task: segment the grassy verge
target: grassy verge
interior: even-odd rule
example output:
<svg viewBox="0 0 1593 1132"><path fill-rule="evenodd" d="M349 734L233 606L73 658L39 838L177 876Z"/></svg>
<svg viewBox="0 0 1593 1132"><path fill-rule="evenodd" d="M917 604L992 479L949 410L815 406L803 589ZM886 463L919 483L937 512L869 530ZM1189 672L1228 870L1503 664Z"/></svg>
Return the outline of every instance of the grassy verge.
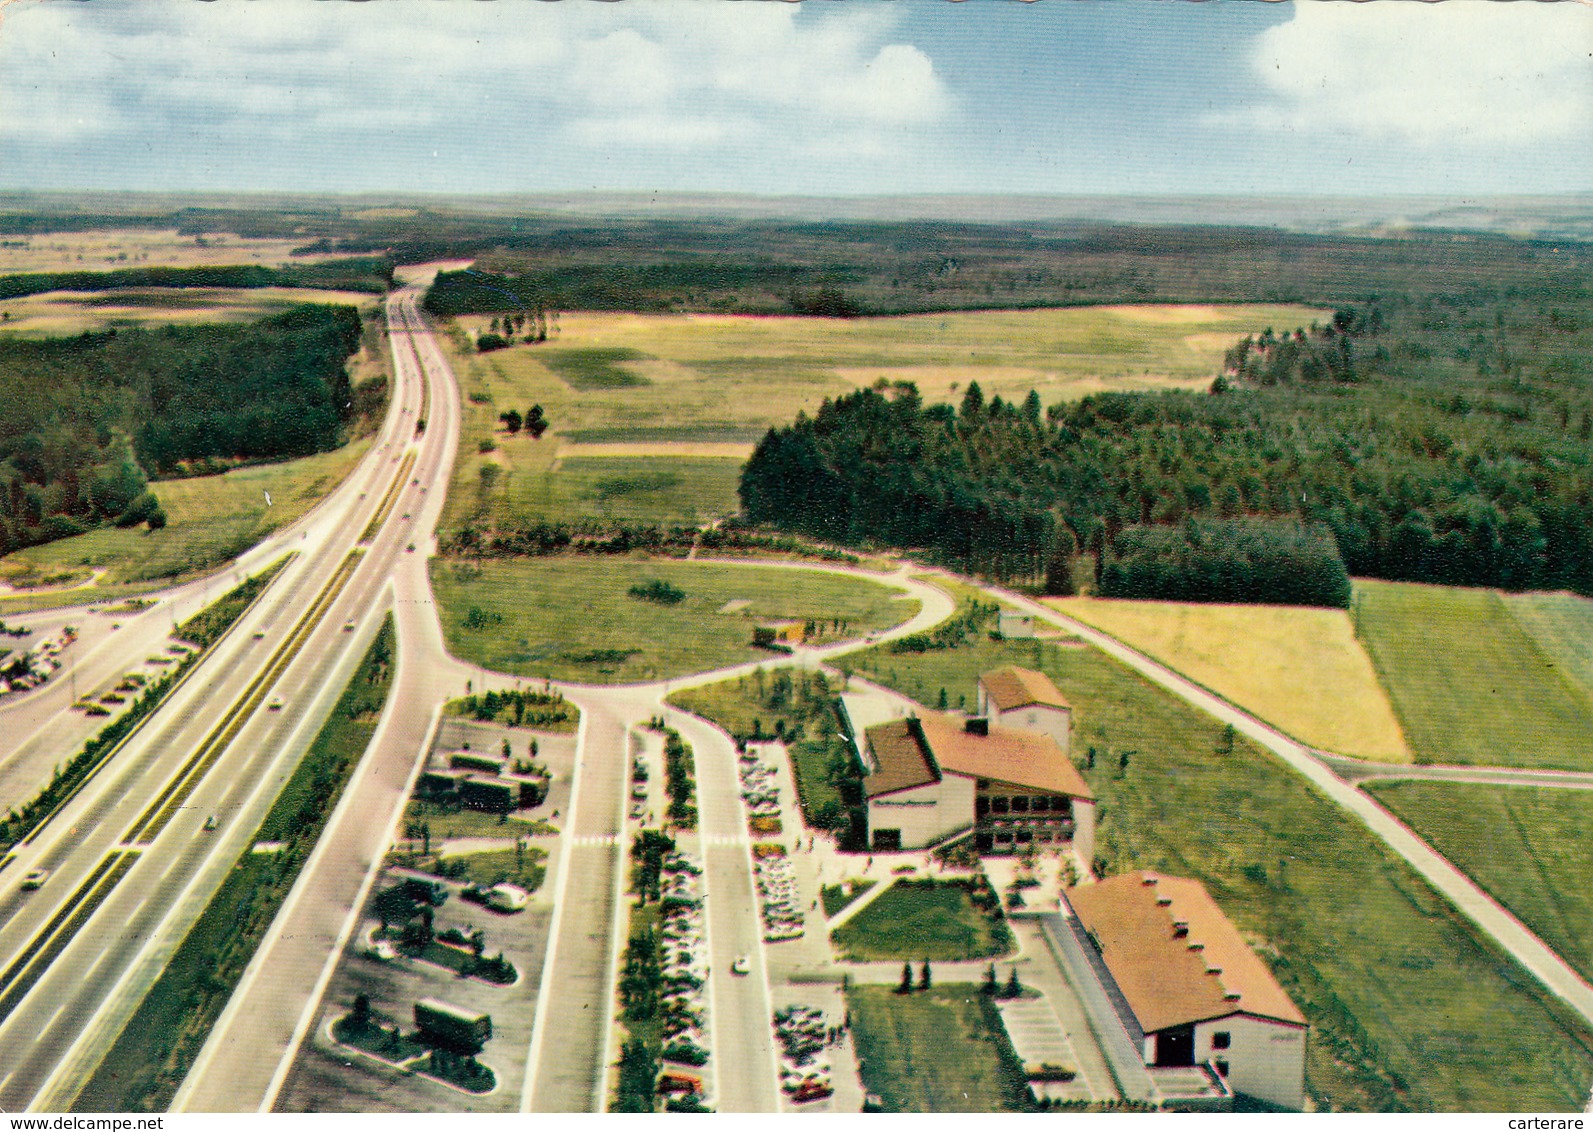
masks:
<svg viewBox="0 0 1593 1132"><path fill-rule="evenodd" d="M643 903L631 907L627 946L620 981L621 1020L625 1031L615 1093L609 1112L655 1112L657 1108L655 1089L660 1068L664 1034L659 1009L661 979L657 942L660 923L660 905Z"/></svg>
<svg viewBox="0 0 1593 1132"><path fill-rule="evenodd" d="M1017 1056L1009 1042L994 1003L973 984L949 984L902 996L891 987L873 985L848 987L846 994L864 1089L880 1097L885 1112L1027 1112L1034 1108Z"/></svg>
<svg viewBox="0 0 1593 1132"><path fill-rule="evenodd" d="M1586 978L1593 979L1593 891L1588 882L1593 866L1593 797L1575 790L1408 781L1370 783L1367 790L1488 891Z"/></svg>
<svg viewBox="0 0 1593 1132"><path fill-rule="evenodd" d="M1046 601L1055 609L1113 635L1306 743L1338 753L1389 762L1410 762L1412 756L1392 707L1346 611L1319 608L1066 598Z"/></svg>
<svg viewBox="0 0 1593 1132"><path fill-rule="evenodd" d="M169 1104L293 884L370 739L390 687L394 630L390 616L327 720L260 827L255 839L284 842L281 852L263 855L244 852L72 1105L74 1112L163 1111Z"/></svg>
<svg viewBox="0 0 1593 1132"><path fill-rule="evenodd" d="M1508 610L1502 597L1493 591L1410 584L1361 581L1356 584L1353 612L1357 629L1385 683L1418 762L1504 765L1586 770L1593 764L1586 737L1593 732L1593 700L1558 668Z"/></svg>
<svg viewBox="0 0 1593 1132"><path fill-rule="evenodd" d="M1075 707L1075 754L1100 802L1098 849L1108 870L1149 869L1198 878L1262 954L1313 1026L1307 1057L1307 1086L1320 1107L1358 1110L1479 1111L1580 1109L1593 1082L1593 1035L1360 825L1260 749L1094 650L984 641L967 648L904 657L873 650L857 659L863 670L925 703L941 685L972 700L977 673L1004 663L1040 663Z"/></svg>
<svg viewBox="0 0 1593 1132"><path fill-rule="evenodd" d="M857 960L903 959L908 960L956 961L1002 956L1011 950L1013 940L1000 911L999 898L982 879L976 883L901 880L833 933L833 940L847 958Z"/></svg>
<svg viewBox="0 0 1593 1132"><path fill-rule="evenodd" d="M577 557L528 560L490 560L478 565L439 560L432 563L432 578L446 639L454 655L494 671L583 682L608 683L658 679L771 657L751 644L754 625L773 617L813 621L828 641L899 623L916 612L917 602L894 600L891 588L863 579L753 566ZM630 588L661 580L685 592L685 599L669 605L630 596Z"/></svg>
<svg viewBox="0 0 1593 1132"><path fill-rule="evenodd" d="M94 570L107 571L100 585L79 592L91 600L105 600L136 591L138 583L172 579L212 569L236 558L274 531L296 520L339 485L369 447L369 439L358 439L334 451L275 464L255 465L217 475L155 482L150 486L169 516L163 531L106 528L13 553L3 561L43 575Z"/></svg>
<svg viewBox="0 0 1593 1132"><path fill-rule="evenodd" d="M421 799L412 799L407 805L404 816L405 837L411 840L420 840L424 837L435 843L461 838L515 839L557 833L556 828L544 820L523 818L517 813L499 815L447 805Z"/></svg>
<svg viewBox="0 0 1593 1132"><path fill-rule="evenodd" d="M285 555L258 574L247 579L223 597L177 627L172 634L176 639L193 644L202 649L208 648L220 638L264 590L293 555Z"/></svg>
<svg viewBox="0 0 1593 1132"><path fill-rule="evenodd" d="M523 846L450 854L439 857L416 852L398 851L389 856L389 864L466 882L489 886L508 882L532 893L540 887L545 877L547 852L535 846ZM504 827L499 826L495 837L504 838Z"/></svg>
<svg viewBox="0 0 1593 1132"><path fill-rule="evenodd" d="M134 698L129 709L85 744L81 752L59 770L46 788L19 809L11 809L0 821L0 850L7 849L50 819L115 753L140 724L154 712L191 667L199 661L205 649L219 639L286 564L286 556L232 590L179 628L177 635L200 646L200 651L190 652Z"/></svg>
<svg viewBox="0 0 1593 1132"><path fill-rule="evenodd" d="M865 894L875 886L876 881L848 882L851 888L848 893L846 885L834 885L824 886L821 891L822 907L827 918L832 918Z"/></svg>

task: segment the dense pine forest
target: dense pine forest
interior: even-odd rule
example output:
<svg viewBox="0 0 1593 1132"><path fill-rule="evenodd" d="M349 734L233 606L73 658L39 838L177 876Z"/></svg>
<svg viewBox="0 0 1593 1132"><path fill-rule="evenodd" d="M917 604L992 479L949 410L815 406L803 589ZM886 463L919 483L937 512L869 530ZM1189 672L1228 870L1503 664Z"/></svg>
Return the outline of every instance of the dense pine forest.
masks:
<svg viewBox="0 0 1593 1132"><path fill-rule="evenodd" d="M1455 293L1388 297L1343 310L1324 328L1278 328L1234 348L1208 393L1102 394L1045 410L1033 394L1022 405L984 399L972 384L958 406L925 406L911 385L868 389L824 404L816 416L768 433L745 468L740 489L746 517L837 542L919 547L959 567L1066 591L1076 579L1075 556L1089 554L1106 588L1133 593L1229 600L1246 589L1282 586L1302 527L1325 529L1349 573L1386 578L1503 587L1593 590L1593 334L1587 279L1575 278L1553 287L1471 288ZM1233 581L1234 570L1268 570L1278 576L1262 585ZM1287 520L1237 531L1198 520ZM1277 531L1275 552L1257 556L1255 543ZM1182 534L1146 539L1144 526ZM1190 572L1228 581L1195 585Z"/></svg>
<svg viewBox="0 0 1593 1132"><path fill-rule="evenodd" d="M143 267L101 271L76 271L33 273L0 276L0 300L58 291L93 292L135 288L234 288L249 289L274 287L342 290L381 294L392 286L394 265L390 260L379 258L354 258L276 267L257 265L178 267Z"/></svg>
<svg viewBox="0 0 1593 1132"><path fill-rule="evenodd" d="M118 330L58 339L5 339L0 354L0 553L78 533L102 523L163 525L165 518L147 484L151 477L181 472L191 462L279 459L331 449L342 443L352 399L345 362L361 345L361 319L354 308L302 305L256 323Z"/></svg>

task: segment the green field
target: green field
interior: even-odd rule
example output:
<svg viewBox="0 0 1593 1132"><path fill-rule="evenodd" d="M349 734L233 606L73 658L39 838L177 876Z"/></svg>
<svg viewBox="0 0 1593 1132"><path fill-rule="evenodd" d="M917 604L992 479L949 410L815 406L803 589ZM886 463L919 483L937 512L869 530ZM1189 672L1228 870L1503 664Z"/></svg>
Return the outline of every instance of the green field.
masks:
<svg viewBox="0 0 1593 1132"><path fill-rule="evenodd" d="M1032 1111L1025 1079L994 1004L974 984L950 984L899 996L893 987L870 985L848 987L846 995L864 1090L881 1097L884 1112L913 1113L961 1112L980 1113Z"/></svg>
<svg viewBox="0 0 1593 1132"><path fill-rule="evenodd" d="M1587 979L1593 979L1593 831L1593 793L1580 790L1407 781L1369 783L1367 790L1497 899Z"/></svg>
<svg viewBox="0 0 1593 1132"><path fill-rule="evenodd" d="M1550 593L1508 594L1504 596L1506 607L1552 663L1586 693L1593 697L1593 599L1559 591Z"/></svg>
<svg viewBox="0 0 1593 1132"><path fill-rule="evenodd" d="M1593 1078L1593 1034L1477 934L1471 925L1364 828L1243 737L1230 741L1218 724L1094 650L984 641L955 650L896 656L877 648L853 660L865 672L931 705L940 686L972 703L977 673L1005 663L1041 664L1074 706L1074 752L1101 804L1098 850L1110 872L1149 869L1202 879L1223 909L1259 948L1312 1025L1307 1064L1307 1087L1321 1108L1434 1111L1575 1110L1584 1107Z"/></svg>
<svg viewBox="0 0 1593 1132"><path fill-rule="evenodd" d="M767 567L629 559L565 558L487 561L479 565L433 561L432 582L447 643L455 656L496 671L580 682L614 683L664 678L779 656L751 646L752 628L766 618L820 619L828 631L836 618L848 621L851 635L896 624L917 612L916 600L894 600L895 590L868 580ZM629 596L629 589L663 579L685 592L678 604L660 604ZM749 603L736 611L719 612L735 600Z"/></svg>
<svg viewBox="0 0 1593 1132"><path fill-rule="evenodd" d="M103 570L99 587L59 596L101 601L117 594L120 586L175 577L219 566L241 554L279 527L293 522L334 489L370 446L363 438L336 450L286 462L245 467L221 475L152 482L151 487L169 516L163 530L101 528L70 538L18 551L0 560L0 580L23 582L30 577L65 575L79 581ZM0 611L12 606L0 601Z"/></svg>
<svg viewBox="0 0 1593 1132"><path fill-rule="evenodd" d="M833 942L846 958L856 960L959 961L1003 956L1012 949L1010 933L1002 921L993 919L974 905L967 888L959 884L899 881L833 933Z"/></svg>
<svg viewBox="0 0 1593 1132"><path fill-rule="evenodd" d="M1593 766L1593 699L1560 668L1513 616L1504 598L1494 591L1358 580L1353 610L1358 635L1366 646L1393 703L1418 762L1495 765L1586 770Z"/></svg>
<svg viewBox="0 0 1593 1132"><path fill-rule="evenodd" d="M754 441L770 426L787 423L800 411L815 413L823 400L881 380L916 382L926 401L956 402L968 381L977 380L986 393L1018 402L1035 388L1047 404L1105 390L1204 387L1220 367L1224 348L1263 327L1309 324L1323 312L1301 306L1112 307L954 313L893 318L830 319L564 312L550 341L476 355L465 332L446 343L465 396L460 447L443 524L444 530L466 520L497 523L536 518L572 518L601 513L581 503L591 484L557 485L558 478L578 470L557 460L563 443L643 442L679 446L672 454L649 453L647 472L691 478L695 473L674 467L675 458L703 457L702 445ZM511 408L523 413L533 404L542 405L552 430L539 440L507 433L497 416ZM655 500L637 499L643 510L613 518L696 521L667 493ZM699 512L712 513L734 497L719 488L695 501ZM487 329L489 317L468 316L457 320L470 333ZM482 467L497 465L484 484ZM483 454L482 441L497 445Z"/></svg>
<svg viewBox="0 0 1593 1132"><path fill-rule="evenodd" d="M545 468L520 468L499 475L504 493L512 493L517 519L561 521L596 519L628 523L700 524L738 512L739 459L678 457L575 457L563 458ZM520 439L504 441L503 449L517 453L532 441Z"/></svg>

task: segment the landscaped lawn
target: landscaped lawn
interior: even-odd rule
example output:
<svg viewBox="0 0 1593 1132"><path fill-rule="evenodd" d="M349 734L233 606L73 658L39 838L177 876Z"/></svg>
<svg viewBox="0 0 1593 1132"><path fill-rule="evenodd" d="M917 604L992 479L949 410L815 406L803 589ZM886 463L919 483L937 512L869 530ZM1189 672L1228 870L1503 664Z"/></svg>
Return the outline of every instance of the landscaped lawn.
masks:
<svg viewBox="0 0 1593 1132"><path fill-rule="evenodd" d="M1593 793L1579 790L1409 781L1369 783L1368 791L1495 897L1587 979L1593 980Z"/></svg>
<svg viewBox="0 0 1593 1132"><path fill-rule="evenodd" d="M771 617L821 621L827 633L837 618L848 623L850 636L896 624L917 613L917 600L895 600L896 590L869 580L770 567L570 556L527 560L489 560L478 565L433 561L432 578L443 627L451 651L463 660L502 672L580 682L609 683L665 678L733 664L780 657L751 645L754 625ZM670 605L630 596L629 589L662 579L685 593L684 599ZM728 613L719 610L736 600L749 603Z"/></svg>
<svg viewBox="0 0 1593 1132"><path fill-rule="evenodd" d="M411 799L406 808L403 827L406 837L417 840L422 834L410 830L426 825L433 847L456 838L497 838L509 843L518 838L556 833L556 828L542 819L529 817L517 812L506 815L500 820L499 816L476 810L445 806L419 799Z"/></svg>
<svg viewBox="0 0 1593 1132"><path fill-rule="evenodd" d="M832 934L834 942L847 958L858 960L902 959L907 960L955 961L1002 956L1011 951L1011 936L1005 925L975 907L966 888L958 884L904 881L895 884Z"/></svg>
<svg viewBox="0 0 1593 1132"><path fill-rule="evenodd" d="M941 686L972 701L977 673L1004 663L1034 664L1036 657L1075 707L1075 758L1095 763L1084 771L1102 806L1098 850L1109 870L1150 869L1201 879L1227 914L1259 948L1313 1026L1307 1057L1307 1086L1321 1107L1434 1111L1574 1110L1584 1107L1593 1078L1593 1035L1520 969L1481 940L1473 927L1359 824L1258 747L1239 737L1230 752L1221 726L1093 649L983 641L960 649L905 656L874 648L852 660L865 671L928 704Z"/></svg>
<svg viewBox="0 0 1593 1132"><path fill-rule="evenodd" d="M517 852L514 848L456 854L443 857L440 863L445 867L464 866L464 873L458 878L468 883L491 885L508 882L532 893L541 887L546 871L544 863L547 852L534 846L527 846Z"/></svg>
<svg viewBox="0 0 1593 1132"><path fill-rule="evenodd" d="M864 1090L880 1097L885 1112L1022 1112L1031 1110L1023 1073L993 1004L974 984L947 984L899 996L891 986L853 985L845 992Z"/></svg>
<svg viewBox="0 0 1593 1132"><path fill-rule="evenodd" d="M1509 611L1503 598L1494 591L1400 583L1357 581L1354 610L1357 629L1379 671L1419 762L1503 765L1586 770L1593 766L1588 737L1593 734L1593 699L1546 654Z"/></svg>
<svg viewBox="0 0 1593 1132"><path fill-rule="evenodd" d="M1389 700L1345 610L1290 606L1234 605L1080 598L1050 599L1045 604L1106 632L1212 690L1305 743L1334 752L1382 761L1408 763L1412 757Z"/></svg>
<svg viewBox="0 0 1593 1132"><path fill-rule="evenodd" d="M833 918L875 886L876 882L868 879L868 881L853 882L851 894L846 893L844 885L832 885L824 886L821 891L821 900L826 917Z"/></svg>

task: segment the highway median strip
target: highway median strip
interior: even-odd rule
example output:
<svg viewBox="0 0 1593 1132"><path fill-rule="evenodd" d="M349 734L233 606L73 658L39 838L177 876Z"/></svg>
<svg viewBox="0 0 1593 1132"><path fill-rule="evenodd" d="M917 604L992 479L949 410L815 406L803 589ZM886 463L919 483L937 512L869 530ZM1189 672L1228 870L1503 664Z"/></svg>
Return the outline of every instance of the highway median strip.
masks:
<svg viewBox="0 0 1593 1132"><path fill-rule="evenodd" d="M345 588L361 556L361 551L351 551L285 640L273 654L265 669L253 679L243 694L228 710L206 739L123 837L123 841L132 843L153 841L193 791L259 707L269 689L297 656L304 644L323 619L327 610Z"/></svg>
<svg viewBox="0 0 1593 1132"><path fill-rule="evenodd" d="M0 977L0 1022L7 1018L141 855L134 850L117 850L108 854L17 957Z"/></svg>
<svg viewBox="0 0 1593 1132"><path fill-rule="evenodd" d="M395 505L397 496L410 474L416 459L416 453L410 450L403 458L397 474L393 479L384 495L378 508L361 535L360 543L369 543L385 523Z"/></svg>

